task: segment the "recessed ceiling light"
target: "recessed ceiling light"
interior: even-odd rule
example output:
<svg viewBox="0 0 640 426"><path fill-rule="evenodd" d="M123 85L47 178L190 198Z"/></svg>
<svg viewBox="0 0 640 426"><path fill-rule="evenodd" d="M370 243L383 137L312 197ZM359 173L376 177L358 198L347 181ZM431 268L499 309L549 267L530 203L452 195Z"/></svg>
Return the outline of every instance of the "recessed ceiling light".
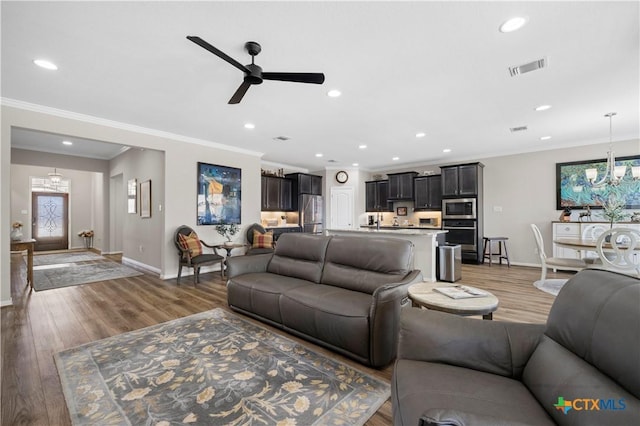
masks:
<svg viewBox="0 0 640 426"><path fill-rule="evenodd" d="M392 160L395 161L399 160L399 157L393 157Z"/></svg>
<svg viewBox="0 0 640 426"><path fill-rule="evenodd" d="M422 132L418 132L420 133L416 133L415 137L417 138L421 138L426 136L426 133Z"/></svg>
<svg viewBox="0 0 640 426"><path fill-rule="evenodd" d="M67 140L63 140L65 141L62 141L62 145L63 144L68 146L73 145L73 142Z"/></svg>
<svg viewBox="0 0 640 426"><path fill-rule="evenodd" d="M244 126L244 128L249 129L254 129L255 127L256 126L252 123L245 123Z"/></svg>
<svg viewBox="0 0 640 426"><path fill-rule="evenodd" d="M323 157L323 154L321 153L316 153L315 156L318 157Z"/></svg>
<svg viewBox="0 0 640 426"><path fill-rule="evenodd" d="M366 149L367 147L367 145L366 144L362 144L357 147L360 149Z"/></svg>
<svg viewBox="0 0 640 426"><path fill-rule="evenodd" d="M450 153L451 151L451 149L443 149L442 152L445 153Z"/></svg>
<svg viewBox="0 0 640 426"><path fill-rule="evenodd" d="M352 163L352 166L356 167L359 166L359 163Z"/></svg>
<svg viewBox="0 0 640 426"><path fill-rule="evenodd" d="M50 70L57 70L58 68L55 64L47 60L41 59L37 59L33 61L37 66Z"/></svg>
<svg viewBox="0 0 640 426"><path fill-rule="evenodd" d="M523 27L527 22L527 17L513 17L502 24L499 28L499 32L507 33L515 31Z"/></svg>
<svg viewBox="0 0 640 426"><path fill-rule="evenodd" d="M535 111L543 111L547 110L551 108L551 105L541 105L537 107L536 106Z"/></svg>
<svg viewBox="0 0 640 426"><path fill-rule="evenodd" d="M551 139L551 136L544 136L539 138L541 139L539 140L547 140Z"/></svg>
<svg viewBox="0 0 640 426"><path fill-rule="evenodd" d="M337 97L341 96L341 91L340 91L336 89L333 89L326 93L330 97Z"/></svg>

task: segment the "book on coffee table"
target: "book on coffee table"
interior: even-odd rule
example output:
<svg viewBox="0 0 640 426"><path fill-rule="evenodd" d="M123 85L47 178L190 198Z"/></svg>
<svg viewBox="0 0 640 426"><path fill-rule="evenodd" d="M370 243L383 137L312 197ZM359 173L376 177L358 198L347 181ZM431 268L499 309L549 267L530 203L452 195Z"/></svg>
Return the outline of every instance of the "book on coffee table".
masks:
<svg viewBox="0 0 640 426"><path fill-rule="evenodd" d="M438 292L447 296L453 299L475 298L480 297L485 297L490 293L473 287L461 285L455 285L457 286L439 287L434 288L434 291Z"/></svg>

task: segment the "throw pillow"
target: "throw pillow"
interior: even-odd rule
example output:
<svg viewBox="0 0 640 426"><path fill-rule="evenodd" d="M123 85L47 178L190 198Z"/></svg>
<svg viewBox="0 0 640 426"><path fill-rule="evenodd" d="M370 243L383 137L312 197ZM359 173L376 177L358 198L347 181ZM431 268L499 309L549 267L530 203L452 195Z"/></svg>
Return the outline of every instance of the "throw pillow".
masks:
<svg viewBox="0 0 640 426"><path fill-rule="evenodd" d="M273 248L273 232L269 231L263 234L258 231L254 230L253 233L253 241L252 248Z"/></svg>
<svg viewBox="0 0 640 426"><path fill-rule="evenodd" d="M193 257L200 255L203 253L202 245L197 235L193 232L188 235L179 234L179 239L180 245L183 249L190 250L192 258Z"/></svg>

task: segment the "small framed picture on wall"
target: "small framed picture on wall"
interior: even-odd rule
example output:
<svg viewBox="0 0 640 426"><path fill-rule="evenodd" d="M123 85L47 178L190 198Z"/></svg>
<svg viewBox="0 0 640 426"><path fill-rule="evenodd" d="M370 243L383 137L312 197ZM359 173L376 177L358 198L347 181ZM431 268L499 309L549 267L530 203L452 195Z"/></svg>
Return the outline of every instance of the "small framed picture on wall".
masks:
<svg viewBox="0 0 640 426"><path fill-rule="evenodd" d="M407 216L407 207L397 207L396 210L397 216Z"/></svg>
<svg viewBox="0 0 640 426"><path fill-rule="evenodd" d="M151 218L151 180L148 180L140 183L140 214L141 218Z"/></svg>

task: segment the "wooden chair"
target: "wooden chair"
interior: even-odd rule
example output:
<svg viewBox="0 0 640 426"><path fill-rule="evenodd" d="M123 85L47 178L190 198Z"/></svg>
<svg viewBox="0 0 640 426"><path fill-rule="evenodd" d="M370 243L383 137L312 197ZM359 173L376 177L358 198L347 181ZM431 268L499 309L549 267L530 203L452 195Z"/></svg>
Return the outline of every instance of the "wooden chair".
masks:
<svg viewBox="0 0 640 426"><path fill-rule="evenodd" d="M197 234L190 227L183 225L178 228L174 237L174 242L178 250L179 260L179 267L177 279L179 285L183 266L194 268L194 284L199 283L199 275L201 266L211 265L220 262L221 275L224 279L224 257L218 254L216 247L208 244L198 238ZM214 253L207 254L203 253L202 245L207 247L213 249Z"/></svg>
<svg viewBox="0 0 640 426"><path fill-rule="evenodd" d="M264 227L257 223L255 223L248 227L246 232L246 236L249 246L246 255L254 255L259 254L272 253L274 250L273 243L271 247L265 247L255 248L253 247L254 243L254 230L264 235L267 232Z"/></svg>
<svg viewBox="0 0 640 426"><path fill-rule="evenodd" d="M640 232L633 229L620 227L610 229L600 235L596 243L596 249L603 268L628 274L632 273L640 276Z"/></svg>
<svg viewBox="0 0 640 426"><path fill-rule="evenodd" d="M547 257L544 250L544 244L540 229L534 224L530 224L531 228L534 234L542 267L541 277L540 281L544 282L546 280L547 270L548 266L559 269L567 270L580 270L585 268L588 266L585 261L577 258L563 258Z"/></svg>

